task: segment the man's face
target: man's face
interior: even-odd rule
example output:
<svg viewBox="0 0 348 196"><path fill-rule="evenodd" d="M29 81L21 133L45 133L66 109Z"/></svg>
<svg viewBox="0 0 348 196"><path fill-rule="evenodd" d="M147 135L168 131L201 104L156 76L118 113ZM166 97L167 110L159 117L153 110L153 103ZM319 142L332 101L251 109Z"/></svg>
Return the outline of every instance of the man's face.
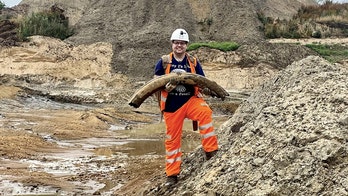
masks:
<svg viewBox="0 0 348 196"><path fill-rule="evenodd" d="M183 41L175 40L173 41L172 42L172 48L173 52L178 54L185 53L187 48L187 42Z"/></svg>

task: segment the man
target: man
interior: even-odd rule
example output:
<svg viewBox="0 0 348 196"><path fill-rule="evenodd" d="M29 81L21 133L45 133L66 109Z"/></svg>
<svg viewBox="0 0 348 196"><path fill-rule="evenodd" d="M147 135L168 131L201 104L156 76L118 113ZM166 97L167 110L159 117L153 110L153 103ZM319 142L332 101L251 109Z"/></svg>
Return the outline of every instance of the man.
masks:
<svg viewBox="0 0 348 196"><path fill-rule="evenodd" d="M184 119L187 118L198 122L199 129L201 136L203 149L206 154L206 158L209 159L216 154L218 147L217 137L215 134L212 119L212 111L208 105L203 99L200 93L202 90L195 86L183 84L175 84L167 83L165 90L161 90L160 101L160 107L163 114L166 125L166 138L165 142L166 154L166 169L167 181L166 185L170 186L177 183L180 170L182 152L181 151L181 138ZM198 74L204 76L203 70L198 60L186 52L187 47L189 40L189 34L183 29L176 29L172 34L170 39L172 47L172 52L168 55L163 56L157 63L155 67L155 77L170 73L171 72L189 72Z"/></svg>

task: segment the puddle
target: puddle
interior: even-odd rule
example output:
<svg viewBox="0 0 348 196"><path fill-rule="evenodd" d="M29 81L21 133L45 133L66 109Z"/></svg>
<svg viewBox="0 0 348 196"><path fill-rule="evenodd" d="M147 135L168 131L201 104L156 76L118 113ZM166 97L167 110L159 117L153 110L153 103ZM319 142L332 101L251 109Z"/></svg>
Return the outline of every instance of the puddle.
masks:
<svg viewBox="0 0 348 196"><path fill-rule="evenodd" d="M140 139L127 139L128 143L124 144L125 148L119 151L126 153L130 156L149 155L157 154L158 155L164 155L165 153L164 140L160 140ZM194 150L199 144L200 146L200 141L194 141L187 139L183 139L182 142L182 146L181 148L183 152L190 152Z"/></svg>
<svg viewBox="0 0 348 196"><path fill-rule="evenodd" d="M128 139L126 144L125 144L122 146L126 147L119 151L127 154L130 156L148 155L151 154L163 155L165 152L164 145L163 141L159 140L145 139Z"/></svg>
<svg viewBox="0 0 348 196"><path fill-rule="evenodd" d="M125 125L111 125L109 129L109 131L114 131L123 130L127 129L127 126Z"/></svg>
<svg viewBox="0 0 348 196"><path fill-rule="evenodd" d="M20 103L26 107L23 108L28 109L52 109L50 110L59 109L68 109L79 110L89 109L93 108L85 105L70 103L64 103L53 101L47 98L38 96L28 96L19 100Z"/></svg>
<svg viewBox="0 0 348 196"><path fill-rule="evenodd" d="M59 188L44 185L38 182L33 184L25 185L20 183L19 177L28 177L26 176L20 176L0 175L0 195L92 195L97 192L103 195L113 195L112 193L121 188L124 185L110 176L117 171L122 172L129 162L131 156L142 156L151 159L165 154L164 139L147 139L137 138L137 139L120 136L119 129L127 135L127 126L121 125L113 125L107 130L116 137L100 138L91 138L76 140L56 140L53 135L42 133L41 137L46 141L55 143L63 149L60 152L48 153L37 159L33 160L24 159L20 160L6 160L0 157L1 162L8 162L8 167L12 169L19 169L14 166L19 165L24 170L31 172L43 173L51 175L55 179L64 179L70 183L73 188L69 192L65 192ZM28 122L20 117L28 115L36 115L40 117L50 118L49 113L30 113L30 110L53 109L72 109L83 110L88 107L75 104L66 104L54 102L45 98L31 97L27 97L15 102L5 104L7 108L1 108L8 112L0 114L0 126L4 126L13 127L13 131L21 128L29 132L34 131L30 128L37 123L33 122ZM187 152L192 151L200 145L200 140L187 139L182 141L182 151ZM6 170L6 167L0 166L0 169ZM22 103L26 107L21 107ZM16 116L17 112L21 116Z"/></svg>
<svg viewBox="0 0 348 196"><path fill-rule="evenodd" d="M58 196L58 192L60 191L55 188L47 186L24 186L24 185L20 183L2 179L0 177L1 182L0 187L0 195L4 195L4 196L8 195L17 196L31 196L35 195L46 196Z"/></svg>
<svg viewBox="0 0 348 196"><path fill-rule="evenodd" d="M80 176L107 175L117 170L123 169L127 165L128 155L118 152L117 156L113 155L107 156L97 154L93 152L95 149L107 147L120 146L125 144L128 142L110 138L91 138L83 140L69 140L56 142L56 143L67 150L56 153L49 153L39 160L32 160L22 159L17 162L10 160L12 165L17 164L26 165L26 169L30 172L42 172L53 175L55 177ZM58 188L39 185L24 185L18 182L9 180L17 177L14 176L0 176L1 181L0 190L0 195L58 195L71 195L70 193L62 191ZM71 184L75 185L79 189L72 192L77 193L81 193L83 195L91 195L100 190L103 189L103 195L111 195L112 191L122 187L122 184L113 183L112 179L101 182L89 179L82 180L78 178L76 181L70 180Z"/></svg>
<svg viewBox="0 0 348 196"><path fill-rule="evenodd" d="M164 140L146 139L124 139L102 138L90 138L82 140L69 140L56 142L62 147L68 150L57 153L46 154L41 160L28 160L24 159L19 161L19 163L25 165L30 172L44 172L52 175L56 177L69 176L77 176L88 173L88 175L96 175L112 173L127 166L126 160L131 156L154 155L165 155ZM0 194L21 195L45 194L44 195L68 195L70 194L53 187L45 186L26 186L17 182L4 179L5 180L1 180ZM112 192L122 187L122 184L116 183L112 179L99 182L91 180L85 181L70 181L87 195L91 195L97 191L102 191L104 195L112 195ZM199 145L199 141L193 143L191 140L183 140L183 147L184 151L191 151ZM112 149L106 156L105 153L97 153L98 149L108 148Z"/></svg>

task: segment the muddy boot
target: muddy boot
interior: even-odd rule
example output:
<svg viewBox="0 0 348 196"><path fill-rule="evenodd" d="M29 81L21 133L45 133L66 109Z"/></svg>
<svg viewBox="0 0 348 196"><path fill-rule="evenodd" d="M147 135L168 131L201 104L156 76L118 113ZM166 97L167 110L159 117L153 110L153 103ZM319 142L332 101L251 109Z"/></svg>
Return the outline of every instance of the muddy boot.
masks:
<svg viewBox="0 0 348 196"><path fill-rule="evenodd" d="M216 151L209 152L205 152L206 158L206 160L210 160L213 156L215 156L218 150L214 150Z"/></svg>
<svg viewBox="0 0 348 196"><path fill-rule="evenodd" d="M168 175L167 180L165 184L166 187L169 187L175 185L178 181L178 177L176 176L169 176Z"/></svg>

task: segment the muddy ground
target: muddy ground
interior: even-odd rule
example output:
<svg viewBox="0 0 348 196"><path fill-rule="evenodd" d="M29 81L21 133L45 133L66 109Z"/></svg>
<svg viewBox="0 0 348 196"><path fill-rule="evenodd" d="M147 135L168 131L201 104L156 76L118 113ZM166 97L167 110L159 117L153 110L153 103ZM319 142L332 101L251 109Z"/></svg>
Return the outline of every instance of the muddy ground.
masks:
<svg viewBox="0 0 348 196"><path fill-rule="evenodd" d="M59 195L133 195L140 191L147 185L152 186L165 180L164 169L164 148L163 143L164 123L159 121L160 117L156 107L145 105L135 111L130 107L116 108L111 105L83 105L60 103L41 97L28 95L17 87L0 86L0 100L1 104L0 117L0 151L2 159L0 161L0 195L30 195L34 194ZM191 151L200 146L198 133L191 130L191 122L185 122L183 152ZM215 116L216 125L227 119L227 117Z"/></svg>
<svg viewBox="0 0 348 196"><path fill-rule="evenodd" d="M110 64L113 55L111 44L103 43L76 46L54 39L42 37L33 37L31 42L25 43L21 46L2 49L0 55L1 82L0 89L0 195L28 195L32 194L61 195L135 195L149 188L154 188L165 180L164 169L164 123L159 123L160 116L156 102L145 102L140 109L135 109L123 103L127 98L128 91L134 92L135 89L128 86L129 82L126 76L111 71ZM236 91L249 90L261 84L278 71L262 63L258 67L240 68L231 63L227 64L220 62L218 57L225 57L224 53L212 54L213 60L204 62L207 77L212 78L230 92ZM187 121L184 128L183 147L184 156L200 146L198 133L192 131L191 122ZM216 128L232 116L221 109L236 106L219 102L219 111L214 114ZM57 102L52 100L83 102L92 104L77 104ZM238 54L232 53L226 59L240 59ZM138 81L140 86L143 81ZM215 102L212 106L217 107Z"/></svg>
<svg viewBox="0 0 348 196"><path fill-rule="evenodd" d="M56 194L65 195L90 195L94 194L109 195L133 195L147 185L151 186L164 180L164 122L159 123L160 118L158 104L150 97L140 108L135 109L126 104L127 98L145 81L137 81L136 86L130 87L127 76L120 74L112 73L110 66L112 55L112 45L105 43L99 43L75 46L58 40L39 36L35 36L32 40L17 47L2 48L0 54L0 155L0 195ZM192 131L191 121L185 126L183 147L184 153L195 149L200 145L198 133ZM230 111L231 104L221 106L225 109L215 116L216 126L227 120L226 109ZM237 78L244 78L248 70L231 69ZM228 86L243 86L240 79ZM226 72L222 78L228 78L230 73ZM263 76L259 79L256 83L260 83ZM212 76L219 73L211 72Z"/></svg>

